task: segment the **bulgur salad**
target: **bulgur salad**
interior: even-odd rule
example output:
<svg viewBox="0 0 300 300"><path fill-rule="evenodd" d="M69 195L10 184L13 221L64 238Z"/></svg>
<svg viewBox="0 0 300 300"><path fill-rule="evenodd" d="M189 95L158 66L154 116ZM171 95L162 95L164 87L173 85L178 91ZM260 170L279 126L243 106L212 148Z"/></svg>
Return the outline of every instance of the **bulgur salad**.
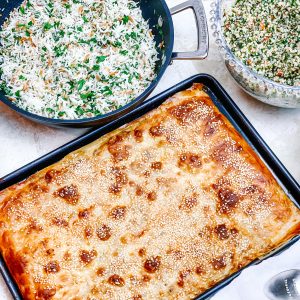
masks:
<svg viewBox="0 0 300 300"><path fill-rule="evenodd" d="M300 86L300 0L236 0L231 8L224 11L223 30L224 36L233 54L252 70L265 77L278 83L290 86Z"/></svg>
<svg viewBox="0 0 300 300"><path fill-rule="evenodd" d="M155 65L158 58L155 42L147 21L143 18L141 10L136 1L130 0L25 0L18 9L13 10L9 17L3 25L0 32L0 88L17 106L35 114L51 118L68 119L88 118L108 113L125 105L134 99L147 88L155 77Z"/></svg>

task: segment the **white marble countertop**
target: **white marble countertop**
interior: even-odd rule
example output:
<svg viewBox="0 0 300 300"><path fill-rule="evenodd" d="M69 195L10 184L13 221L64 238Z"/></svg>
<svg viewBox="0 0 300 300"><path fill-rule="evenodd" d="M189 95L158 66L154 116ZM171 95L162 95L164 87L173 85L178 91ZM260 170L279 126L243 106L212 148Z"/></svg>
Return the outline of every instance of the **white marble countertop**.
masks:
<svg viewBox="0 0 300 300"><path fill-rule="evenodd" d="M208 58L203 61L176 61L170 66L153 94L156 94L177 83L197 73L207 73L213 75L224 87L264 139L299 183L300 181L300 109L285 109L268 106L250 97L239 88L226 70L210 32L210 50ZM0 103L0 178L9 173L86 132L81 129L55 129L36 124L21 117ZM176 34L175 50L190 50L196 48L196 30L191 11L187 11L174 16L174 22ZM239 279L238 279L223 291L221 298L217 295L215 299L225 300L227 294L230 300L246 299L234 290L239 288ZM0 299L7 300L11 297L1 277L0 280ZM274 272L274 263L275 259L264 262L265 275ZM292 254L289 256L294 257L295 262L290 258L286 266L291 268L300 264L300 257ZM210 0L203 0L209 20ZM170 7L182 2L182 0L168 0L167 2ZM248 295L248 299L264 299L262 294L253 298ZM299 243L293 248L300 248ZM255 272L255 268L251 268L251 272ZM284 263L280 267L284 269Z"/></svg>

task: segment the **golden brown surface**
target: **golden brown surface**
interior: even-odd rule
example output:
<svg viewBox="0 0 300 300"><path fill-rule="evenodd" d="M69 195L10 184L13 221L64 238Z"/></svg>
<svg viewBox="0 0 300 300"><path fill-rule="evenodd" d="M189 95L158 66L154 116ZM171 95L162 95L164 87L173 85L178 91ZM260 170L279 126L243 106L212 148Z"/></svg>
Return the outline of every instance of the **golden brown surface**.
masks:
<svg viewBox="0 0 300 300"><path fill-rule="evenodd" d="M191 299L255 259L267 253L299 232L300 212L286 196L262 162L213 104L208 95L201 91L202 86L196 83L192 89L179 93L157 109L128 125L69 155L60 162L37 173L25 181L0 193L0 248L6 262L26 299Z"/></svg>

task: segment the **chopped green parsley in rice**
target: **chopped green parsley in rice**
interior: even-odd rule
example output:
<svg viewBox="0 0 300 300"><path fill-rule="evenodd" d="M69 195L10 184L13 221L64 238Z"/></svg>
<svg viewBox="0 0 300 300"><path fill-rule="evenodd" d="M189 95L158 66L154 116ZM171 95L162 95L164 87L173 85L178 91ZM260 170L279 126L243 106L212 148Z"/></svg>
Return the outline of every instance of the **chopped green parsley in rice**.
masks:
<svg viewBox="0 0 300 300"><path fill-rule="evenodd" d="M158 56L154 40L148 23L143 17L137 2L130 0L28 0L12 12L0 31L0 87L14 104L30 112L50 118L71 119L88 118L107 113L126 105L146 89L155 77L155 66Z"/></svg>
<svg viewBox="0 0 300 300"><path fill-rule="evenodd" d="M225 12L223 29L225 37L233 53L246 65L261 75L281 84L293 86L300 86L300 0L236 0L232 8Z"/></svg>

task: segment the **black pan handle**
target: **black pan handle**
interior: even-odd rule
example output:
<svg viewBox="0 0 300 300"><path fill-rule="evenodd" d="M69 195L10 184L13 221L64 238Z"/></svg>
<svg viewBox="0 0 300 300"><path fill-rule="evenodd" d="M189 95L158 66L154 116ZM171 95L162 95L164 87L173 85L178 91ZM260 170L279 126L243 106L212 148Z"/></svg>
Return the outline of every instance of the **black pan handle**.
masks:
<svg viewBox="0 0 300 300"><path fill-rule="evenodd" d="M209 37L208 30L207 21L204 8L201 0L189 0L185 2L174 7L170 9L171 14L173 15L190 8L192 9L195 15L197 28L198 40L198 46L196 51L190 52L174 52L172 55L172 60L199 60L204 59L208 56L209 42Z"/></svg>

